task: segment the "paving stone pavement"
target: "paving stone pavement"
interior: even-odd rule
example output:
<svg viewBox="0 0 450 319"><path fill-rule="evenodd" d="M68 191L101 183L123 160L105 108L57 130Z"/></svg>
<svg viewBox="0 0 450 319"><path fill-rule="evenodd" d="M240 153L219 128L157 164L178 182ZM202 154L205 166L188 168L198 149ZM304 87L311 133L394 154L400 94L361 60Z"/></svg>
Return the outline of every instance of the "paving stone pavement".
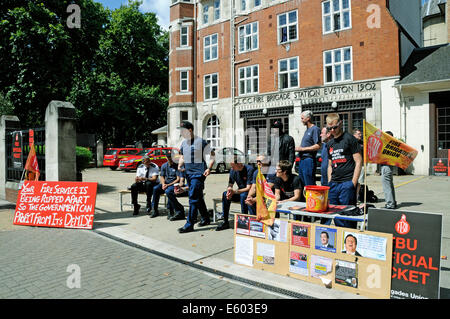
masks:
<svg viewBox="0 0 450 319"><path fill-rule="evenodd" d="M34 228L27 228L11 231L0 231L0 299L107 299L111 298L138 299L142 298L171 299L278 299L290 297L264 291L260 289L244 285L207 273L184 264L165 259L115 241L85 230Z"/></svg>

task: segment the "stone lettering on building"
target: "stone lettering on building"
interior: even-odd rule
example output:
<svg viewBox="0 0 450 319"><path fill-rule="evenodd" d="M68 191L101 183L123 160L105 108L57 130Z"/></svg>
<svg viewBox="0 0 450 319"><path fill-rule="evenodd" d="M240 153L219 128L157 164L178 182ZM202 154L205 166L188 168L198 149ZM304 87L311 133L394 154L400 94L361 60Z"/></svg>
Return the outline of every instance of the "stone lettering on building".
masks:
<svg viewBox="0 0 450 319"><path fill-rule="evenodd" d="M242 97L237 97L235 100L235 105L257 104L268 103L278 101L292 101L313 98L328 98L345 94L349 94L373 92L379 90L379 87L376 82L365 82L363 83L356 83L334 86L321 87L315 88L303 89L295 91L271 93L271 94Z"/></svg>

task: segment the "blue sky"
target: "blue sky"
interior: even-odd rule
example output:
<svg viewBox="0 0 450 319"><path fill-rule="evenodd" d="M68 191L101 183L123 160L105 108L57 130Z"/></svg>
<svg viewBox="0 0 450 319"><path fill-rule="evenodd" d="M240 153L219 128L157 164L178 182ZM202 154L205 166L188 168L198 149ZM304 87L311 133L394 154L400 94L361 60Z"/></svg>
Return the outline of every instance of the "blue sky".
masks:
<svg viewBox="0 0 450 319"><path fill-rule="evenodd" d="M153 12L157 15L160 26L167 30L170 22L169 19L169 6L170 0L143 0L143 3L140 8L144 12ZM106 7L112 10L118 8L123 4L127 4L129 0L93 0L102 4Z"/></svg>

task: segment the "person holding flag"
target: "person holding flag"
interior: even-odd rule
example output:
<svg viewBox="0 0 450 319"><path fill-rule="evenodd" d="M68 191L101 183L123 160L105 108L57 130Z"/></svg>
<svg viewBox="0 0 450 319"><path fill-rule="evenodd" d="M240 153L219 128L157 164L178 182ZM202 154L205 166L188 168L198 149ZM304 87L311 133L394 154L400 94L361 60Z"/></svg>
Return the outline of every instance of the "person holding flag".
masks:
<svg viewBox="0 0 450 319"><path fill-rule="evenodd" d="M393 170L391 165L381 165L381 169L382 185L385 197L385 208L388 209L396 209L397 207L397 203L395 197L395 191L393 183ZM389 131L384 132L393 137L393 133Z"/></svg>

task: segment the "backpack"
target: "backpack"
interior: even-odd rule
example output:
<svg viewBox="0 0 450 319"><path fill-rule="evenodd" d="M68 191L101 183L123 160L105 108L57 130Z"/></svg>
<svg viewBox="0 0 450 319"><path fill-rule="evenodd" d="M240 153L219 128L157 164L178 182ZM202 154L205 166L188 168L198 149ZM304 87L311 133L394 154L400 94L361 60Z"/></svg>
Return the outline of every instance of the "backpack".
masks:
<svg viewBox="0 0 450 319"><path fill-rule="evenodd" d="M358 195L360 200L363 201L364 199L364 191L366 188L366 201L370 203L376 203L378 202L378 198L373 191L369 189L367 185L361 184L360 190Z"/></svg>

